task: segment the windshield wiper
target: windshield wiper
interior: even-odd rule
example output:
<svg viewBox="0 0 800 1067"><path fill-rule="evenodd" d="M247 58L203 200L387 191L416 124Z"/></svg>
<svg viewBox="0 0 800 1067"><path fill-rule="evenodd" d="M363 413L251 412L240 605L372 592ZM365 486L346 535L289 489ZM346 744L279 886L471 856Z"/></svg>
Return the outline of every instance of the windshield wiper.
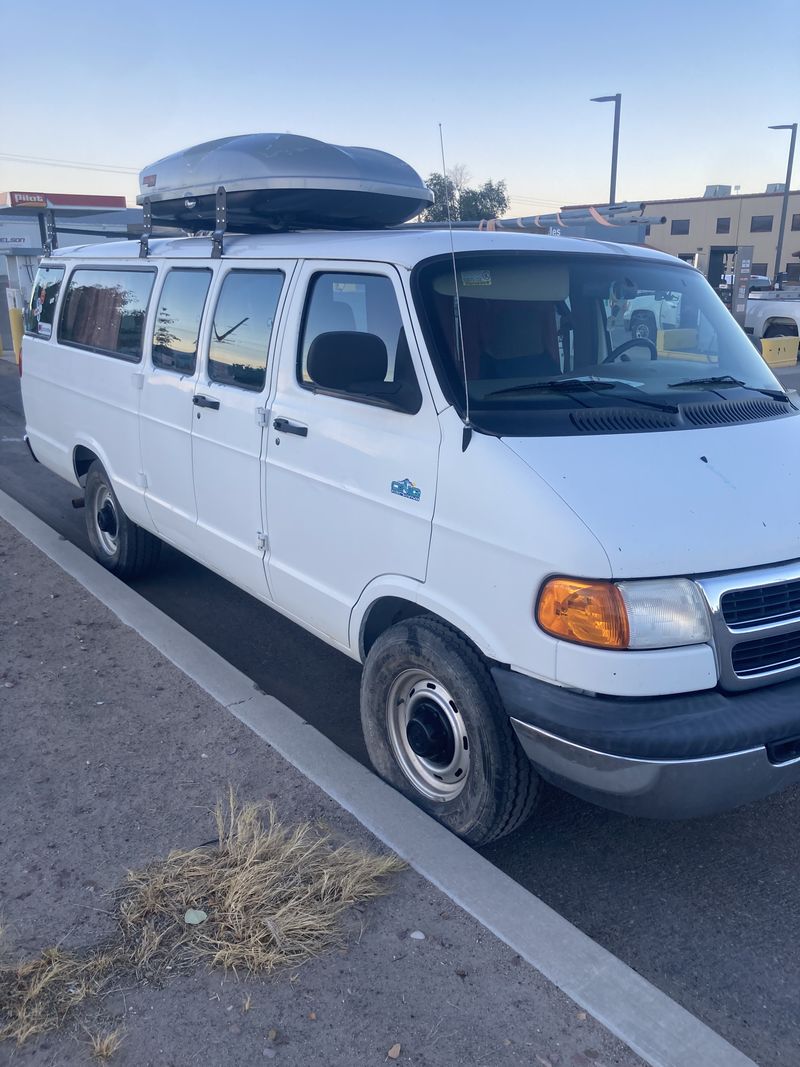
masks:
<svg viewBox="0 0 800 1067"><path fill-rule="evenodd" d="M566 391L583 388L591 391L593 386L597 390L613 388L616 383L601 380L593 381L583 378L563 378L526 383L490 392L486 396L497 396L537 390Z"/></svg>
<svg viewBox="0 0 800 1067"><path fill-rule="evenodd" d="M628 385L624 382L578 378L567 378L528 383L490 392L486 397L499 396L541 390L550 390L556 392L571 393L582 388L589 392L598 393L608 390L614 390L620 385ZM678 410L676 406L638 397L625 393L620 399L673 414L677 414Z"/></svg>
<svg viewBox="0 0 800 1067"><path fill-rule="evenodd" d="M668 388L674 388L688 386L734 385L750 391L756 391L773 399L784 402L791 402L789 396L783 391L749 385L743 381L730 375L721 375L682 380L669 384Z"/></svg>

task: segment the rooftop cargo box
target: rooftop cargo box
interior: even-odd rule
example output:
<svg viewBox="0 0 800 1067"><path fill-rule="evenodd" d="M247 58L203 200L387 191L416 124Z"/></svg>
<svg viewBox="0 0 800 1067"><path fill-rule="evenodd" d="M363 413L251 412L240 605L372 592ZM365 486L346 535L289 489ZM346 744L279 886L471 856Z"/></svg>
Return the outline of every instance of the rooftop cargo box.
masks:
<svg viewBox="0 0 800 1067"><path fill-rule="evenodd" d="M188 148L157 161L140 172L139 205L150 204L153 224L176 226L192 231L216 229L216 190L224 187L228 230L247 233L308 228L365 229L397 225L416 215L433 202L433 195L410 165L392 155L374 149L338 146L296 135L263 133L223 138Z"/></svg>

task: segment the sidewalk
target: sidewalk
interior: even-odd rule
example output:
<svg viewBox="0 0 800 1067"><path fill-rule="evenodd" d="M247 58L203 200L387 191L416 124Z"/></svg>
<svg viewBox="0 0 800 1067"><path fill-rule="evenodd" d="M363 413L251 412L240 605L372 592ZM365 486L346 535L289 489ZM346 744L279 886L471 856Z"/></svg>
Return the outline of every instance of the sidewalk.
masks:
<svg viewBox="0 0 800 1067"><path fill-rule="evenodd" d="M207 812L231 783L243 801L271 799L284 822L320 821L340 840L379 852L383 847L357 822L7 524L0 522L0 893L5 955L26 956L57 942L74 947L91 944L112 932L107 891L120 884L126 869L166 855L172 848L200 846L215 835ZM557 1067L605 1067L640 1064L638 1058L524 961L412 870L393 877L389 894L364 906L352 918L347 946L273 977L243 980L202 969L164 984L114 991L66 1022L65 1028L21 1047L0 1043L0 1063L62 1065L90 1063L86 1031L124 1025L127 1037L112 1061L122 1067L253 1064L264 1059L299 1067L316 1062L343 1067L387 1063L387 1051L400 1044L399 1064L436 1065L524 1064Z"/></svg>

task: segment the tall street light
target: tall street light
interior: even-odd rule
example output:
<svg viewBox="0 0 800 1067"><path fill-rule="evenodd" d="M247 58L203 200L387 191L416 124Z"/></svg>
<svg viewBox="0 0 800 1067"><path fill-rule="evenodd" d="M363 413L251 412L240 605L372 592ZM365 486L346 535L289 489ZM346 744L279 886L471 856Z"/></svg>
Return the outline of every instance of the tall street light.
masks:
<svg viewBox="0 0 800 1067"><path fill-rule="evenodd" d="M784 188L780 222L778 235L773 282L780 281L783 239L787 216L794 155L798 125L796 122L792 124L775 125L768 128L775 130L791 130L790 144L786 177Z"/></svg>
<svg viewBox="0 0 800 1067"><path fill-rule="evenodd" d="M609 205L614 205L616 202L616 184L619 138L620 117L621 103L621 93L609 96L603 96L596 98L591 98L591 102L613 102L615 106L613 137Z"/></svg>

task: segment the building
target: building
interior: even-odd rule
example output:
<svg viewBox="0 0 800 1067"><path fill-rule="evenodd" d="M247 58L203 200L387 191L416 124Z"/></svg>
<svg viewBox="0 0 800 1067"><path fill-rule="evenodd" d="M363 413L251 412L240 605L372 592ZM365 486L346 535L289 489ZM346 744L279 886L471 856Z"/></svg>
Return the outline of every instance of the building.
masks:
<svg viewBox="0 0 800 1067"><path fill-rule="evenodd" d="M646 229L645 244L690 262L703 272L716 289L724 274L732 274L737 248L753 245L751 274L773 277L783 194L783 185L770 185L763 194L732 194L731 186L708 186L702 197L645 201L644 216L666 217L662 224L651 223ZM800 214L800 189L790 192L783 244L781 268L791 280L800 278Z"/></svg>
<svg viewBox="0 0 800 1067"><path fill-rule="evenodd" d="M141 208L128 208L124 197L13 191L0 194L0 348L10 351L11 343L9 322L5 311L7 302L5 293L20 294L23 301L28 300L39 259L43 254L47 240L46 223L51 211L59 246L66 246L141 234L142 224Z"/></svg>
<svg viewBox="0 0 800 1067"><path fill-rule="evenodd" d="M783 194L783 186L769 186L763 194L732 194L730 186L708 186L704 197L651 201L646 202L645 215L666 216L666 223L649 225L645 241L646 245L668 252L696 265L716 288L724 274L732 273L735 254L739 247L753 245L751 274L773 277ZM800 280L800 258L793 254L800 253L800 189L790 192L783 242L781 269L791 279Z"/></svg>

